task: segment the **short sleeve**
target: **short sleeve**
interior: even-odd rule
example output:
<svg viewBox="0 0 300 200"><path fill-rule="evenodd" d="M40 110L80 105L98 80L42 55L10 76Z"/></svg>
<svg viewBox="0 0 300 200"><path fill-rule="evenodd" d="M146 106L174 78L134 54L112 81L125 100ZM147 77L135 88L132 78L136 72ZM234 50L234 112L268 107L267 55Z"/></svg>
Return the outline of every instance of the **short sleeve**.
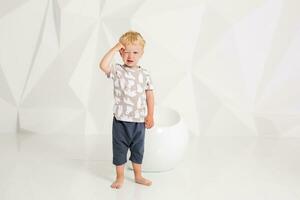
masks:
<svg viewBox="0 0 300 200"><path fill-rule="evenodd" d="M146 71L145 74L146 83L145 86L145 90L154 90L154 88L152 80L150 75L148 71Z"/></svg>
<svg viewBox="0 0 300 200"><path fill-rule="evenodd" d="M107 76L107 78L115 79L116 75L116 66L117 64L116 63L112 63L110 67L110 72L106 74Z"/></svg>

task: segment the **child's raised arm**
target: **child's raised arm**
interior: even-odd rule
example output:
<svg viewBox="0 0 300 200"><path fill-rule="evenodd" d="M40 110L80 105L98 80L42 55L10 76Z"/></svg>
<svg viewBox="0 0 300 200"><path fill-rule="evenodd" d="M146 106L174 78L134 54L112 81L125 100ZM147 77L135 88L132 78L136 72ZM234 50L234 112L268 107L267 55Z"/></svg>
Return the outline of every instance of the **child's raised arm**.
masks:
<svg viewBox="0 0 300 200"><path fill-rule="evenodd" d="M99 64L100 69L107 74L110 72L110 64L113 57L115 53L115 52L119 51L121 53L125 48L120 42L118 43L106 53L102 59Z"/></svg>

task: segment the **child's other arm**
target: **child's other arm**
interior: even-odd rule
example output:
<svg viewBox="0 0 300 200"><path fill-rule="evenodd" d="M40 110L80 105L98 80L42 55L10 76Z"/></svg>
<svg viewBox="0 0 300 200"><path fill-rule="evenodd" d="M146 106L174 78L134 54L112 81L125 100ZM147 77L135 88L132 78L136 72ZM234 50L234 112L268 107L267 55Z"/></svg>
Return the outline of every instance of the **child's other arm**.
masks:
<svg viewBox="0 0 300 200"><path fill-rule="evenodd" d="M145 119L145 127L148 128L148 129L153 127L154 123L153 115L154 113L154 97L153 90L146 90L146 94L147 110L147 115Z"/></svg>
<svg viewBox="0 0 300 200"><path fill-rule="evenodd" d="M110 72L110 64L113 57L116 52L119 51L121 53L122 50L125 49L123 45L120 43L118 43L106 53L101 60L99 64L100 69L107 74Z"/></svg>

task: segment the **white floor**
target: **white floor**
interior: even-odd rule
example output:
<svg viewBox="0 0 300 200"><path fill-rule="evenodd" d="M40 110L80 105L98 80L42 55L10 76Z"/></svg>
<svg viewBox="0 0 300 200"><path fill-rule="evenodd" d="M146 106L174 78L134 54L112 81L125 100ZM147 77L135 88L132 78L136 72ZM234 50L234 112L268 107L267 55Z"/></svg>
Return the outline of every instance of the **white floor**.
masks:
<svg viewBox="0 0 300 200"><path fill-rule="evenodd" d="M144 176L152 180L154 184L150 187L134 184L132 171L126 170L126 180L122 189L118 190L111 189L110 185L114 178L114 168L111 162L111 147L109 135L92 136L54 135L40 135L24 133L15 135L0 135L0 200L7 200L109 200L114 199L131 200L178 200L264 200L293 200L300 199L300 139L294 138L285 139L246 137L197 137L193 139L183 162L171 171L160 173L144 173Z"/></svg>

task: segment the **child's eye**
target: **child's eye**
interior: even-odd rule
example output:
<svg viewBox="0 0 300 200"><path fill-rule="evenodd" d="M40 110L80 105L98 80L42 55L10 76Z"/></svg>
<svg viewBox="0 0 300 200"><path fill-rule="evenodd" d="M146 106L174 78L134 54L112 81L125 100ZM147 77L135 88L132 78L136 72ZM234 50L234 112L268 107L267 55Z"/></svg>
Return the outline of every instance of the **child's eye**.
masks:
<svg viewBox="0 0 300 200"><path fill-rule="evenodd" d="M138 52L134 52L134 54L138 54Z"/></svg>

